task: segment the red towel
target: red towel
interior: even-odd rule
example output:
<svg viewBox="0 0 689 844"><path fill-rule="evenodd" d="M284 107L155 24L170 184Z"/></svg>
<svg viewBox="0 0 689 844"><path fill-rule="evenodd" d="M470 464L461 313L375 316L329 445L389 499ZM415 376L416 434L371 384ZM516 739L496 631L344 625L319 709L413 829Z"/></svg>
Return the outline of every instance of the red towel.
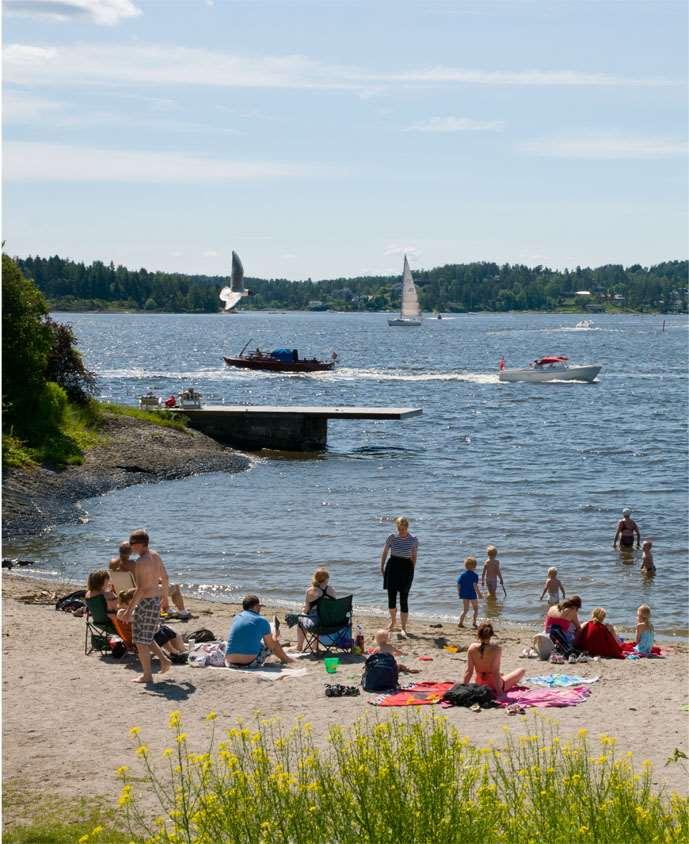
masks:
<svg viewBox="0 0 689 844"><path fill-rule="evenodd" d="M440 702L444 693L453 686L455 682L430 682L422 681L413 684L407 688L390 694L380 696L369 701L372 705L381 706L409 706L431 704L436 704Z"/></svg>
<svg viewBox="0 0 689 844"><path fill-rule="evenodd" d="M635 642L624 642L621 646L621 651L625 654L634 652ZM653 645L651 649L651 653L656 656L660 656L664 653L659 646Z"/></svg>
<svg viewBox="0 0 689 844"><path fill-rule="evenodd" d="M604 624L591 620L584 623L576 637L574 643L575 649L586 652L590 655L610 658L623 659L624 655L622 648L613 635Z"/></svg>

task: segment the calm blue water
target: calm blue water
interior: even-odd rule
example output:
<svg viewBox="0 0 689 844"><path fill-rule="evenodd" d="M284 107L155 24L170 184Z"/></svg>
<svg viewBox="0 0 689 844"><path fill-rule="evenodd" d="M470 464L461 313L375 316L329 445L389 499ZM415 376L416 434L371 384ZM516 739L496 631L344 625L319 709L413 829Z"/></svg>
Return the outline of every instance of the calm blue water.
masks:
<svg viewBox="0 0 689 844"><path fill-rule="evenodd" d="M543 614L538 601L547 567L556 565L566 589L583 595L585 615L594 605L606 606L611 622L630 626L639 603L650 603L658 632L687 634L687 321L681 317L664 317L598 316L591 331L573 330L579 317L567 315L463 315L425 322L421 329L388 328L384 314L243 313L236 315L57 315L73 325L88 365L98 372L102 397L131 403L150 386L164 395L193 383L207 402L246 403L403 405L423 407L423 416L400 422L330 422L328 453L316 459L257 459L251 471L234 475L216 474L123 490L84 503L91 520L85 525L58 528L44 538L5 550L41 559L44 572L76 578L105 563L131 527L146 526L175 579L207 596L234 597L249 590L283 604L299 601L316 564L326 564L340 593L355 592L357 605L384 610L379 555L395 515L407 514L420 541L419 561L411 598L412 613L444 616L455 612L458 562L471 553L482 561L487 543L498 546L509 597L481 613L530 624ZM325 355L338 351L340 366L336 372L309 376L284 376L225 369L221 356L239 351L249 337L260 347L298 346L303 353ZM512 367L546 353L563 353L575 361L603 364L599 383L499 384L495 372L501 353ZM611 544L622 507L630 506L644 536L653 539L658 576L647 583L638 574L639 559L625 566Z"/></svg>

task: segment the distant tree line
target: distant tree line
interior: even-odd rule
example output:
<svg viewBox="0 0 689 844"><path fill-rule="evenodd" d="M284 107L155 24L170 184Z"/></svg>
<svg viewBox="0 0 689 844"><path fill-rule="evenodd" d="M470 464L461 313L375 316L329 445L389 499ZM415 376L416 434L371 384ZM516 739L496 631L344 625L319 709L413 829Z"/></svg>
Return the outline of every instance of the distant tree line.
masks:
<svg viewBox="0 0 689 844"><path fill-rule="evenodd" d="M687 261L667 261L653 266L609 264L595 268L564 270L487 262L448 265L414 272L422 308L427 311L465 312L470 311L551 310L564 308L597 310L619 308L637 311L687 311ZM133 309L166 312L216 312L221 306L217 292L229 282L226 277L131 270L97 261L89 265L56 256L49 258L31 257L16 260L22 271L33 280L55 310ZM241 309L327 309L350 311L381 311L399 307L401 276L366 276L315 281L245 279L253 295L242 301Z"/></svg>

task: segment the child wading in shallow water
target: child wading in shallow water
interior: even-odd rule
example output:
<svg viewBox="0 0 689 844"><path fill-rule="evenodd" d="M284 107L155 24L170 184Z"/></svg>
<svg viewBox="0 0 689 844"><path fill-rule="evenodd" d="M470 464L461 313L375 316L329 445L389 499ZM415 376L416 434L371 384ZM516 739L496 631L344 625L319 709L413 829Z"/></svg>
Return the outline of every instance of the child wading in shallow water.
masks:
<svg viewBox="0 0 689 844"><path fill-rule="evenodd" d="M649 539L643 542L642 549L642 555L641 572L647 576L656 574L656 568L654 562L652 550L652 543Z"/></svg>
<svg viewBox="0 0 689 844"><path fill-rule="evenodd" d="M635 651L640 654L651 655L654 639L654 628L651 622L651 610L649 606L644 604L640 606L637 610L636 639Z"/></svg>
<svg viewBox="0 0 689 844"><path fill-rule="evenodd" d="M539 600L542 600L546 593L548 593L548 604L549 608L559 603L559 594L561 591L563 601L566 597L565 590L557 576L557 568L551 566L547 571L547 576L542 593Z"/></svg>
<svg viewBox="0 0 689 844"><path fill-rule="evenodd" d="M500 561L497 557L497 550L494 546L489 545L486 550L487 558L484 562L481 579L481 584L482 588L487 588L488 596L492 598L496 597L498 579L506 596L506 592L500 566Z"/></svg>
<svg viewBox="0 0 689 844"><path fill-rule="evenodd" d="M389 631L380 628L375 635L376 646L371 653L385 653L390 654L395 657L397 662L399 671L405 673L419 673L420 669L412 669L400 663L397 657L402 656L403 652L390 643L390 635Z"/></svg>
<svg viewBox="0 0 689 844"><path fill-rule="evenodd" d="M482 597L478 584L479 578L475 571L477 564L476 558L468 557L464 560L465 571L458 576L457 581L458 593L459 597L463 602L463 610L459 618L458 627L463 627L465 618L471 605L473 612L472 627L477 628L478 597Z"/></svg>

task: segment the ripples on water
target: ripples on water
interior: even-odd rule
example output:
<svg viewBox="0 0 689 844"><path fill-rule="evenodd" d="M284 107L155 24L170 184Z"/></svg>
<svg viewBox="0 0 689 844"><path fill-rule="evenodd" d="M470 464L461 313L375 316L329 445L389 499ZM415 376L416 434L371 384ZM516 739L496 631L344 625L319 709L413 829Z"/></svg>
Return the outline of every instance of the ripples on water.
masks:
<svg viewBox="0 0 689 844"><path fill-rule="evenodd" d="M538 600L548 566L555 565L568 592L583 594L585 616L594 605L606 606L612 622L630 627L638 604L650 603L658 631L687 634L687 332L684 318L653 317L599 316L592 331L575 330L578 315L464 315L426 322L420 330L388 328L385 315L243 313L236 315L58 315L73 324L88 366L98 371L103 398L132 403L150 386L165 395L193 383L208 402L241 403L404 405L423 407L424 415L401 422L330 422L328 453L316 459L281 455L257 459L251 471L236 475L216 474L118 491L88 502L89 524L59 528L46 537L5 550L40 559L43 570L80 580L90 568L103 565L130 527L146 525L175 578L202 595L226 599L251 590L283 605L297 605L316 565L326 564L340 593L355 592L357 605L385 612L378 560L394 515L406 513L420 541L419 564L411 600L411 611L445 618L456 611L455 579L465 555L483 557L486 544L497 544L509 597L480 612L517 623L534 623L544 611ZM238 351L250 337L263 348L286 346L319 356L338 351L340 365L334 373L283 376L224 368L221 356ZM573 361L602 363L598 383L498 384L496 366L501 353L512 367L546 353L566 353ZM645 537L653 538L658 576L645 582L638 573L639 558L625 566L611 545L622 507L630 505Z"/></svg>

